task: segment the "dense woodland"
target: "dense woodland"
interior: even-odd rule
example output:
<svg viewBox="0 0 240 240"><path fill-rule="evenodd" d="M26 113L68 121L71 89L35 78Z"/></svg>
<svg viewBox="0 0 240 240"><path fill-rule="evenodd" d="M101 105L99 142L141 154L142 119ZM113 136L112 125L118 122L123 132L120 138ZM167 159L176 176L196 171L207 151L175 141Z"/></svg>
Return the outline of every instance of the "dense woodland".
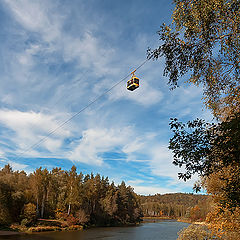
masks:
<svg viewBox="0 0 240 240"><path fill-rule="evenodd" d="M168 217L176 219L185 219L191 221L197 221L197 220L201 221L205 220L207 214L210 210L210 206L211 198L206 195L189 194L181 193L174 193L170 194L164 194L162 195L158 194L150 196L140 196L141 205L143 213L145 217Z"/></svg>
<svg viewBox="0 0 240 240"><path fill-rule="evenodd" d="M34 225L37 219L41 218L54 219L58 219L67 222L68 225L74 225L78 224L85 225L115 225L136 223L140 221L141 211L138 197L130 186L127 187L124 182L117 186L109 182L108 178L102 177L98 174L94 176L93 174L83 175L81 172L78 174L74 165L69 172L56 167L50 171L46 169L38 168L35 172L28 175L23 171L14 171L8 164L0 171L0 225L7 225L17 222L23 225L28 226Z"/></svg>
<svg viewBox="0 0 240 240"><path fill-rule="evenodd" d="M5 226L14 223L18 223L24 226L31 226L36 224L37 219L53 219L66 222L69 225L101 225L107 226L127 224L131 224L139 222L143 216L148 217L155 217L186 218L193 221L200 220L204 220L209 209L209 197L205 195L184 194L182 193L146 196L140 196L134 193L133 189L129 186L127 187L124 182L117 186L112 183L110 184L108 178L102 177L98 174L94 176L93 174L89 175L78 174L74 165L69 172L56 167L50 171L46 169L39 168L34 172L28 175L23 171L13 171L9 164L4 167L0 171L0 225Z"/></svg>

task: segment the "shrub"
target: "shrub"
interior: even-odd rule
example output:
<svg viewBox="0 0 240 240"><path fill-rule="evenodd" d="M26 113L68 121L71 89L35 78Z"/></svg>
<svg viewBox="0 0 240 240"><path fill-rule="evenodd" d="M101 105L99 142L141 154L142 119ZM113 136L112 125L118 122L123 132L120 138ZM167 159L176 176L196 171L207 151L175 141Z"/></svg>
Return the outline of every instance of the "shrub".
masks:
<svg viewBox="0 0 240 240"><path fill-rule="evenodd" d="M78 223L83 225L87 223L89 221L89 217L85 212L83 209L81 209L76 212L76 216Z"/></svg>
<svg viewBox="0 0 240 240"><path fill-rule="evenodd" d="M65 215L63 210L58 208L57 210L56 208L55 214L55 218L60 220L64 220L64 216L65 218L64 214Z"/></svg>
<svg viewBox="0 0 240 240"><path fill-rule="evenodd" d="M28 226L36 222L37 217L36 214L36 206L34 204L30 203L24 205L23 214L22 216L23 218L21 222L21 225L26 226Z"/></svg>
<svg viewBox="0 0 240 240"><path fill-rule="evenodd" d="M220 239L215 237L211 234L211 233L207 228L206 226L203 226L191 224L191 225L186 228L185 228L178 233L179 237L178 236L177 240L215 240Z"/></svg>
<svg viewBox="0 0 240 240"><path fill-rule="evenodd" d="M71 213L67 218L66 220L68 225L69 226L76 225L78 222L77 218L75 218Z"/></svg>
<svg viewBox="0 0 240 240"><path fill-rule="evenodd" d="M28 219L24 218L23 220L22 218L21 225L22 226L27 226L29 223Z"/></svg>

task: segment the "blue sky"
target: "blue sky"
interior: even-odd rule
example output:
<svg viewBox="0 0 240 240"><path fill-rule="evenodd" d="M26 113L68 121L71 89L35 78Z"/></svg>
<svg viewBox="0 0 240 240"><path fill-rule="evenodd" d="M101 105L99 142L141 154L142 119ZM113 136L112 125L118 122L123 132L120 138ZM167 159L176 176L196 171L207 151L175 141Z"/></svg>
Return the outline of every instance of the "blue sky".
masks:
<svg viewBox="0 0 240 240"><path fill-rule="evenodd" d="M74 163L82 173L99 173L110 178L118 184L123 180L141 194L149 194L173 192L192 192L192 186L197 177L186 183L177 179L178 168L172 165L172 156L167 147L171 133L168 126L170 117L177 117L183 121L198 117L211 120L211 113L204 108L202 101L202 89L184 84L172 92L167 85L167 79L163 77L164 61L149 61L137 71L136 75L140 78L140 88L132 92L126 90L126 81L120 84L98 101L33 149L26 151L30 146L40 140L66 120L131 72L146 59L146 51L148 47L154 48L159 44L156 32L161 24L171 22L171 13L173 6L170 1L136 0L121 1L105 0L64 0L60 1L42 0L2 0L0 6L0 168L9 162L15 170L24 170L29 173L39 166L47 167L50 171L54 166L69 170Z"/></svg>

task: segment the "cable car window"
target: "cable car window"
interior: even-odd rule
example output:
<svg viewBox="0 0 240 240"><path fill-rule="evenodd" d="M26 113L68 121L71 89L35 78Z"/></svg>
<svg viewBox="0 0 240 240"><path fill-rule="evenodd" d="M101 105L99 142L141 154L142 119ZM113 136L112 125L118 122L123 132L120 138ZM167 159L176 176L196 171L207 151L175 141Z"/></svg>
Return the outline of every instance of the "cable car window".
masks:
<svg viewBox="0 0 240 240"><path fill-rule="evenodd" d="M134 81L134 83L139 84L139 79L135 78Z"/></svg>

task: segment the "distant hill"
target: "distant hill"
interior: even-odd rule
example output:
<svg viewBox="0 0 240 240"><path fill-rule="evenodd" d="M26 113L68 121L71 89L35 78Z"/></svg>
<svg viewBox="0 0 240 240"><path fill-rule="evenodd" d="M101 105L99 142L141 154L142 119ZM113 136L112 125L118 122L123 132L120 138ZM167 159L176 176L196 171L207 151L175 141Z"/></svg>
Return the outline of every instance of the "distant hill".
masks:
<svg viewBox="0 0 240 240"><path fill-rule="evenodd" d="M162 194L164 195L159 194L147 196L140 196L140 201L144 217L151 216L158 216L165 217L163 216L174 218L189 218L193 219L198 218L204 219L206 215L209 210L210 206L210 196L206 195L195 194L177 193L173 193L169 194Z"/></svg>

